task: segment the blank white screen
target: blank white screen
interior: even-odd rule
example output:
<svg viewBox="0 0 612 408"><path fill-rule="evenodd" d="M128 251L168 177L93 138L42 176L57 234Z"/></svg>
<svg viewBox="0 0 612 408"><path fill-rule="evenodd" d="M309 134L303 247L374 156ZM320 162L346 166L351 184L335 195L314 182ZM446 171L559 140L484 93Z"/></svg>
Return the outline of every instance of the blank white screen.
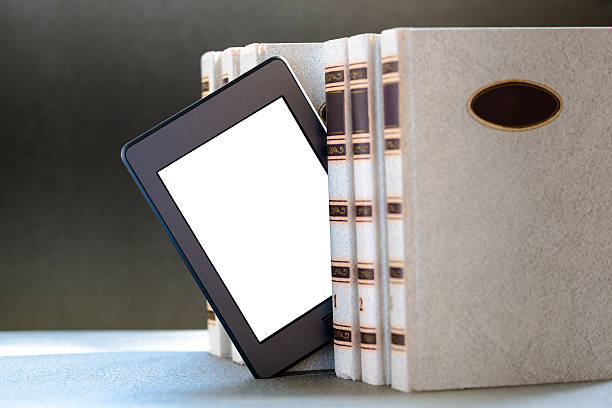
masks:
<svg viewBox="0 0 612 408"><path fill-rule="evenodd" d="M327 175L283 99L278 99L158 172L166 187L260 342L331 296Z"/></svg>

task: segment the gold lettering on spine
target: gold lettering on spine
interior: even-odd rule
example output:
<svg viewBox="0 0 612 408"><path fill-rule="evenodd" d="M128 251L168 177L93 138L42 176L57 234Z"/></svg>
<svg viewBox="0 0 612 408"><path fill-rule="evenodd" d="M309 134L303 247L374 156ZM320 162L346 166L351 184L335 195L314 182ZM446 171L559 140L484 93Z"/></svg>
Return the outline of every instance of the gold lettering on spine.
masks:
<svg viewBox="0 0 612 408"><path fill-rule="evenodd" d="M334 345L345 347L352 347L352 333L351 328L349 325L338 323L333 323L333 333Z"/></svg>
<svg viewBox="0 0 612 408"><path fill-rule="evenodd" d="M391 73L397 73L398 71L398 61L396 56L390 56L392 57L387 57L383 59L382 68L382 73L383 75Z"/></svg>
<svg viewBox="0 0 612 408"><path fill-rule="evenodd" d="M404 280L404 269L402 261L397 261L389 260L389 275L390 283L395 284L403 284Z"/></svg>
<svg viewBox="0 0 612 408"><path fill-rule="evenodd" d="M395 327L391 327L391 349L398 351L405 351L407 346L406 343L406 337L405 332L403 329Z"/></svg>
<svg viewBox="0 0 612 408"><path fill-rule="evenodd" d="M344 82L344 75L343 66L336 66L332 67L328 67L326 70L325 75L325 84L330 84L340 82ZM338 68L338 70L331 70L335 68Z"/></svg>
<svg viewBox="0 0 612 408"><path fill-rule="evenodd" d="M356 222L360 223L363 222L373 222L373 213L374 213L372 200L355 200L355 210Z"/></svg>
<svg viewBox="0 0 612 408"><path fill-rule="evenodd" d="M357 276L359 285L374 285L376 280L375 268L374 263L370 262L364 262L358 261L357 266Z"/></svg>
<svg viewBox="0 0 612 408"><path fill-rule="evenodd" d="M346 156L346 146L343 142L342 144L328 144L327 149L328 155L328 159L331 160L345 160Z"/></svg>
<svg viewBox="0 0 612 408"><path fill-rule="evenodd" d="M360 346L362 350L376 350L377 346L377 335L376 328L372 327L360 326Z"/></svg>
<svg viewBox="0 0 612 408"><path fill-rule="evenodd" d="M348 214L349 210L348 205L348 201L345 199L338 199L334 198L329 200L329 214L331 222L339 222L344 223L348 222Z"/></svg>
<svg viewBox="0 0 612 408"><path fill-rule="evenodd" d="M351 269L349 260L343 259L332 259L331 264L332 282L341 283L350 283L350 279Z"/></svg>
<svg viewBox="0 0 612 408"><path fill-rule="evenodd" d="M387 198L387 219L397 219L401 220L403 212L402 209L402 202L401 197L389 196Z"/></svg>

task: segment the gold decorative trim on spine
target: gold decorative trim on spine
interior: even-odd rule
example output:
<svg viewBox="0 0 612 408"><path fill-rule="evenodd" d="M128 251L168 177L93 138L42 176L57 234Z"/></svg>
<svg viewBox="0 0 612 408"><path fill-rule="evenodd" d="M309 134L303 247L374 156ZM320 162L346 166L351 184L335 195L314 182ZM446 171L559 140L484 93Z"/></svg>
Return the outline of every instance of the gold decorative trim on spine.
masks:
<svg viewBox="0 0 612 408"><path fill-rule="evenodd" d="M407 349L406 340L406 335L405 330L395 327L391 327L391 349L397 351L404 351Z"/></svg>
<svg viewBox="0 0 612 408"><path fill-rule="evenodd" d="M326 88L331 84L340 83L344 83L344 65L331 65L325 67L325 84Z"/></svg>
<svg viewBox="0 0 612 408"><path fill-rule="evenodd" d="M373 200L355 200L355 219L357 223L368 222L373 222Z"/></svg>
<svg viewBox="0 0 612 408"><path fill-rule="evenodd" d="M348 201L344 199L329 199L329 214L331 222L341 222L343 223L348 222Z"/></svg>
<svg viewBox="0 0 612 408"><path fill-rule="evenodd" d="M387 197L387 217L390 219L402 219L402 203L401 198L397 197Z"/></svg>
<svg viewBox="0 0 612 408"><path fill-rule="evenodd" d="M328 143L327 148L328 160L335 161L346 160L346 143Z"/></svg>
<svg viewBox="0 0 612 408"><path fill-rule="evenodd" d="M404 281L404 266L402 261L393 260L389 260L389 275L390 283L395 284L402 284Z"/></svg>
<svg viewBox="0 0 612 408"><path fill-rule="evenodd" d="M371 154L371 147L369 133L365 137L357 136L353 135L352 141L353 141L353 155L354 160L366 160L371 159L372 155Z"/></svg>
<svg viewBox="0 0 612 408"><path fill-rule="evenodd" d="M377 350L377 331L375 327L360 326L360 346L362 350Z"/></svg>
<svg viewBox="0 0 612 408"><path fill-rule="evenodd" d="M339 283L350 283L350 276L351 272L350 261L343 259L331 259L331 266L332 282Z"/></svg>
<svg viewBox="0 0 612 408"><path fill-rule="evenodd" d="M398 58L397 56L388 56L383 58L382 63L382 72L383 76L389 74L393 74L394 72L397 76L399 71Z"/></svg>
<svg viewBox="0 0 612 408"><path fill-rule="evenodd" d="M352 348L352 333L351 326L343 324L337 323L333 323L333 339L334 345L338 346Z"/></svg>
<svg viewBox="0 0 612 408"><path fill-rule="evenodd" d="M402 201L400 197L387 197L387 219L402 219L402 213L403 215L402 206Z"/></svg>
<svg viewBox="0 0 612 408"><path fill-rule="evenodd" d="M350 78L350 82L356 84L364 84L367 86L368 75L367 70L367 62L362 62L358 63L350 64L349 72Z"/></svg>
<svg viewBox="0 0 612 408"><path fill-rule="evenodd" d="M374 285L376 282L375 270L375 266L373 262L357 261L357 276L359 285Z"/></svg>

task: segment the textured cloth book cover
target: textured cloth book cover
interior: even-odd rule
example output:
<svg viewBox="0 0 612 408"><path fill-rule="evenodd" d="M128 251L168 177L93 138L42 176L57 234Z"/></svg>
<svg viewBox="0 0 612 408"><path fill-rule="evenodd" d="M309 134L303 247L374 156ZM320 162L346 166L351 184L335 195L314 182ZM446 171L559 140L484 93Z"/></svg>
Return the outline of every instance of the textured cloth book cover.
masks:
<svg viewBox="0 0 612 408"><path fill-rule="evenodd" d="M334 365L336 375L341 378L357 380L361 379L361 361L359 331L359 302L356 260L355 215L352 145L348 139L351 135L351 97L349 83L348 52L348 42L346 38L324 42L325 71L326 112L329 192L330 239L331 247L331 266L333 317Z"/></svg>
<svg viewBox="0 0 612 408"><path fill-rule="evenodd" d="M396 32L399 75L399 121L401 137L407 148L402 150L403 200L413 228L405 228L406 256L406 340L410 389L423 390L600 379L612 377L611 261L612 195L611 127L612 63L612 30L605 29L401 29Z"/></svg>
<svg viewBox="0 0 612 408"><path fill-rule="evenodd" d="M415 391L612 379L612 272L612 183L612 45L612 28L400 28L383 31L377 56L361 46L348 47L350 101L327 104L328 117L349 119L344 110L349 106L351 130L346 126L346 139L353 137L353 180L348 172L329 172L332 185L349 185L355 195L354 220L359 261L359 228L371 219L382 224L368 233L370 262L379 264L378 292L359 291L359 306L375 304L375 317L359 312L361 361L360 374L348 355L336 360L338 376L380 384L389 383L397 390ZM288 60L317 110L321 110L326 92L342 88L323 81L331 70L321 53L316 61L297 48ZM356 303L341 301L334 310L334 322L349 321ZM371 193L365 198L382 209L377 217L359 198L363 190ZM362 283L378 275L370 273L357 265L357 275ZM364 170L357 161L369 161L367 184L363 182ZM252 66L275 54L271 51L259 54ZM369 138L358 134L367 121ZM369 97L359 99L360 89L366 89ZM328 134L333 143L339 135Z"/></svg>
<svg viewBox="0 0 612 408"><path fill-rule="evenodd" d="M367 383L377 385L388 384L390 380L389 370L388 337L388 309L382 304L388 300L385 289L386 276L383 272L386 268L386 227L384 217L384 172L381 158L382 138L382 129L380 119L380 79L378 75L380 68L380 40L377 34L362 34L348 38L348 45L351 103L356 235L360 330L362 380Z"/></svg>
<svg viewBox="0 0 612 408"><path fill-rule="evenodd" d="M386 216L388 239L387 243L388 253L388 276L389 280L388 297L393 303L389 310L389 324L391 332L391 383L394 388L405 391L409 390L407 361L406 326L406 296L405 275L404 210L402 181L404 174L402 170L402 151L407 149L406 141L400 137L399 111L398 100L399 81L397 43L394 29L382 32L381 39L383 106L385 181L387 200Z"/></svg>

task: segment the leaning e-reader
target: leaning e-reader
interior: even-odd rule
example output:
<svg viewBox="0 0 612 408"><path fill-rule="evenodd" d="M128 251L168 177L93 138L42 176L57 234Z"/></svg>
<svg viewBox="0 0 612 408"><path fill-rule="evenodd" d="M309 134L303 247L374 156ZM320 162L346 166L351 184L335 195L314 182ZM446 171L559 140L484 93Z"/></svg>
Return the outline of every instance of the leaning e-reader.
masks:
<svg viewBox="0 0 612 408"><path fill-rule="evenodd" d="M205 98L194 103L127 144L122 151L122 159L163 226L253 375L258 379L273 376L306 357L331 340L331 294L325 128L290 69L282 59L275 56Z"/></svg>

